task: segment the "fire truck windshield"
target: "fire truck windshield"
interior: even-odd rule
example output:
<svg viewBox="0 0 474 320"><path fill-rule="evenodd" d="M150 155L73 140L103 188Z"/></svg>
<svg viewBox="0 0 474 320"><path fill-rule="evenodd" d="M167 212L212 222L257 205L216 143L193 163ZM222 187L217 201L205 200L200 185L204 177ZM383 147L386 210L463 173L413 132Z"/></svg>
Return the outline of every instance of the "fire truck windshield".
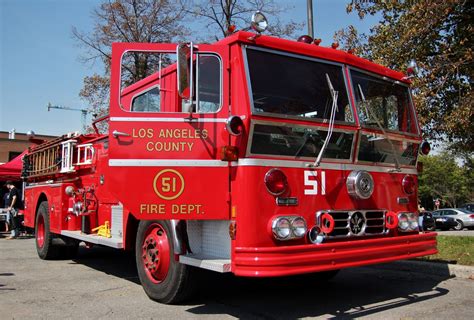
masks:
<svg viewBox="0 0 474 320"><path fill-rule="evenodd" d="M401 84L357 71L351 70L351 77L354 90L359 119L362 126L406 133L417 134L417 129L413 115L413 107L410 98L409 88Z"/></svg>
<svg viewBox="0 0 474 320"><path fill-rule="evenodd" d="M349 102L342 65L281 52L258 48L249 47L245 50L247 58L249 80L254 113L267 114L274 116L283 116L289 118L301 118L318 120L326 122L330 119L333 100L327 79L329 77L334 89L338 94L336 113L334 118L337 123L353 123L354 119Z"/></svg>

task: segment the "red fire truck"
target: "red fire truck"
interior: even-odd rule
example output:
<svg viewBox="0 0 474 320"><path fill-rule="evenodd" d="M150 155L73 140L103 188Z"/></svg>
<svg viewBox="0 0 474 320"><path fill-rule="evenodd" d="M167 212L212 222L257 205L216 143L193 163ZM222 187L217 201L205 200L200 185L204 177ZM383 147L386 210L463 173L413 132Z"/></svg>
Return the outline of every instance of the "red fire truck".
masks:
<svg viewBox="0 0 474 320"><path fill-rule="evenodd" d="M420 231L417 209L417 157L419 152L428 152L429 145L422 142L407 76L333 47L322 47L307 37L294 41L241 31L213 44L166 44L114 43L112 49L110 96L110 115L94 122L95 134L71 133L32 148L24 159L25 197L25 225L35 229L37 253L43 259L74 257L80 242L134 251L140 280L148 297L164 303L179 302L193 292L197 267L249 277L272 277L322 272L328 276L339 269L436 254L436 233ZM140 61L152 62L156 70L144 72L141 78L133 77L143 65ZM108 133L103 135L97 127L99 122L108 122Z"/></svg>

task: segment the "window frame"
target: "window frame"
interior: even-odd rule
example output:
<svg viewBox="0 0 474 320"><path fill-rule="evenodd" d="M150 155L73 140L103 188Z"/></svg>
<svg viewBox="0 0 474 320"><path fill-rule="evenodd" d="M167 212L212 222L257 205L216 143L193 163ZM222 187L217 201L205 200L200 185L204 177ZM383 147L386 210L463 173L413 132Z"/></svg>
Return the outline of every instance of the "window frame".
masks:
<svg viewBox="0 0 474 320"><path fill-rule="evenodd" d="M134 95L132 97L130 101L130 112L137 113L162 113L161 108L161 99L162 97L161 90L159 82L158 84L152 86L141 92L138 92ZM160 111L134 111L133 108L133 104L134 100L140 96L145 94L150 91L154 89L154 88L158 88L159 92L159 99L160 103L159 108L160 106Z"/></svg>
<svg viewBox="0 0 474 320"><path fill-rule="evenodd" d="M343 77L344 85L346 91L348 104L351 110L353 120L350 122L335 120L334 123L336 124L348 126L357 127L357 115L355 114L356 110L352 102L351 94L346 73L346 64L341 63L293 53L249 45L242 45L242 52L244 64L246 81L247 81L247 88L251 114L254 115L276 118L289 119L303 121L308 121L318 123L329 123L329 119L307 118L276 113L264 112L259 112L255 110L253 95L253 89L251 84L249 64L247 54L247 49L270 53L294 58L314 62L330 65L337 66L339 67Z"/></svg>
<svg viewBox="0 0 474 320"><path fill-rule="evenodd" d="M197 110L192 113L204 115L207 114L217 114L223 110L224 104L223 94L224 86L224 75L222 58L218 52L208 51L195 51L196 57L196 66L195 73L197 78L199 55L216 56L219 62L220 104L219 108L214 112L199 113ZM156 86L160 87L160 83L147 88L144 91L138 92L131 97L130 102L130 111L122 105L122 90L125 89L119 87L118 94L118 104L120 112L125 112L132 115L135 114L142 114L146 113L153 114L179 114L188 115L188 112L178 111L161 111L157 112L145 111L131 111L132 103L136 96L144 93ZM126 50L121 53L119 67L118 78L121 79L122 75L122 62L125 54L136 52L154 54L166 54L175 55L177 51L165 50L160 51L156 50ZM177 107L182 109L182 101L185 100L179 97L177 88L176 87L177 104L178 103ZM161 103L161 87L160 90L160 109L163 107ZM198 81L196 81L196 89L198 86ZM196 91L196 98L198 94ZM138 81L144 80L142 79Z"/></svg>
<svg viewBox="0 0 474 320"><path fill-rule="evenodd" d="M384 135L380 132L367 131L363 129L358 132L356 151L355 149L355 164L371 164L376 166L395 167L397 163L384 163L359 160L360 144L361 144L362 136L363 135L375 134L380 136ZM419 149L420 141L410 138L396 136L388 135L386 138L392 141L397 141L406 142L410 143L417 144ZM418 151L416 158L415 164L413 165L400 164L401 167L412 168L416 167L419 157L419 153Z"/></svg>
<svg viewBox="0 0 474 320"><path fill-rule="evenodd" d="M416 112L412 97L411 87L407 84L398 80L377 74L355 67L347 65L348 76L350 80L354 103L354 110L356 114L358 124L359 124L362 129L373 130L381 131L380 128L372 126L368 126L362 123L359 118L359 108L357 103L356 94L356 88L352 76L352 70L385 81L405 87L408 91L408 96L409 102L411 106L410 111L413 120L415 124L415 133L388 129L389 128L382 128L387 132L402 135L406 135L416 137L420 136L421 129L420 129Z"/></svg>
<svg viewBox="0 0 474 320"><path fill-rule="evenodd" d="M297 124L284 122L280 122L261 120L251 120L250 130L249 131L247 147L246 152L246 157L259 157L278 158L297 161L314 161L318 155L316 154L312 157L300 157L296 158L295 156L278 155L268 154L252 153L251 150L254 134L254 128L256 124L267 125L284 126L289 127L310 128L310 129L327 131L328 127L322 126L301 124ZM347 163L352 163L354 155L354 150L357 138L357 132L352 130L340 128L334 128L333 131L336 132L348 133L353 135L351 146L350 155L349 159L339 159L322 157L322 162Z"/></svg>

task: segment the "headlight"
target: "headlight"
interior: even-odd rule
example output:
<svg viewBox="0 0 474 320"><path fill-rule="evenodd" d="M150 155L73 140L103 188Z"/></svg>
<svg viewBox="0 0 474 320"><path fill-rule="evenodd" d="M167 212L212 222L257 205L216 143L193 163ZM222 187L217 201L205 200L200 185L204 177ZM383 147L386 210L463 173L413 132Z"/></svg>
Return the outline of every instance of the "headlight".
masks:
<svg viewBox="0 0 474 320"><path fill-rule="evenodd" d="M291 225L289 219L288 219L284 217L280 217L280 218L275 219L272 224L272 230L275 237L280 240L284 240L288 238L289 238L291 231Z"/></svg>
<svg viewBox="0 0 474 320"><path fill-rule="evenodd" d="M356 170L351 172L347 178L346 185L348 193L353 197L357 199L366 199L370 198L374 190L374 181L370 173L366 171L362 170Z"/></svg>
<svg viewBox="0 0 474 320"><path fill-rule="evenodd" d="M398 224L399 230L404 232L413 231L418 231L419 227L418 220L418 215L414 213L400 213L398 216L399 223Z"/></svg>
<svg viewBox="0 0 474 320"><path fill-rule="evenodd" d="M292 227L292 231L295 237L303 237L306 233L307 229L305 220L301 217L296 217L291 223Z"/></svg>
<svg viewBox="0 0 474 320"><path fill-rule="evenodd" d="M408 230L410 225L409 224L408 216L406 213L402 213L398 215L398 225L400 230L402 231L406 231Z"/></svg>
<svg viewBox="0 0 474 320"><path fill-rule="evenodd" d="M274 236L277 240L287 240L304 237L307 231L307 228L305 219L299 216L285 216L281 217L274 218L272 222L272 232Z"/></svg>

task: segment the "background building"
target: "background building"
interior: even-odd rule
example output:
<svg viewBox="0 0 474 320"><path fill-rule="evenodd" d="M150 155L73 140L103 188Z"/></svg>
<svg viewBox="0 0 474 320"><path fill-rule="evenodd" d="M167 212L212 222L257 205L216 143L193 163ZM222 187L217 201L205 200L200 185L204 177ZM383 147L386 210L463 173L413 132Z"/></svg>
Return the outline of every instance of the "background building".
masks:
<svg viewBox="0 0 474 320"><path fill-rule="evenodd" d="M28 148L32 143L28 141L28 137L26 133L17 133L13 130L9 132L7 131L0 131L0 164L8 162L14 158L19 155ZM38 139L50 140L57 137L56 136L44 135L35 135L35 138Z"/></svg>

